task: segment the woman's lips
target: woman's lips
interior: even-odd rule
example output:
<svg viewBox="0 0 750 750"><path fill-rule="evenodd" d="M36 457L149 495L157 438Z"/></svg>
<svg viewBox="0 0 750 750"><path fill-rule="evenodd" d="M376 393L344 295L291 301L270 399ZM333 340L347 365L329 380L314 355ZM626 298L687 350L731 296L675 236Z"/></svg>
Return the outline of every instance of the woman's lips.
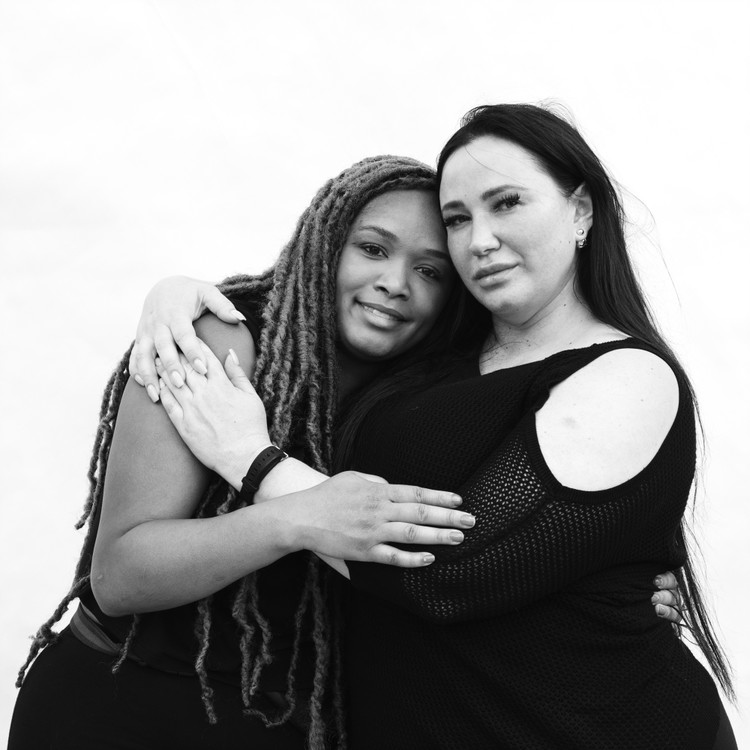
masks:
<svg viewBox="0 0 750 750"><path fill-rule="evenodd" d="M369 314L380 319L396 322L404 322L406 319L404 315L397 310L376 303L357 301L360 306Z"/></svg>
<svg viewBox="0 0 750 750"><path fill-rule="evenodd" d="M502 273L516 267L516 264L499 263L495 263L479 268L473 275L473 280L478 281Z"/></svg>
<svg viewBox="0 0 750 750"><path fill-rule="evenodd" d="M503 274L515 268L517 263L492 263L491 265L482 267L477 269L472 277L473 281L477 281L482 285L491 284L496 281L500 281Z"/></svg>

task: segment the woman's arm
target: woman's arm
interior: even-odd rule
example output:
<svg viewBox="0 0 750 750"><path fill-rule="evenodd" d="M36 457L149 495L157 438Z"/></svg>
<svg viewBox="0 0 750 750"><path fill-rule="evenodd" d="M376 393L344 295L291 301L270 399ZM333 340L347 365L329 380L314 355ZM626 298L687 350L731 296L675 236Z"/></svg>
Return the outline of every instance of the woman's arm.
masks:
<svg viewBox="0 0 750 750"><path fill-rule="evenodd" d="M139 385L145 386L152 401L156 402L159 398L158 380L154 364L156 356L160 357L172 381L179 387L186 374L180 362L178 348L199 372L205 373L204 355L192 323L209 310L226 323L235 324L245 318L223 294L211 283L182 276L175 276L162 279L151 289L146 297L137 329L135 342L129 360L129 371Z"/></svg>
<svg viewBox="0 0 750 750"><path fill-rule="evenodd" d="M102 610L111 615L166 609L199 599L299 548L291 518L291 503L250 507L215 518L197 519L191 518L208 485L211 473L187 449L162 408L151 403L143 389L136 387L130 380L120 406L106 472L102 512L92 563L92 587ZM210 342L220 353L231 343L248 369L252 359L252 341L247 329L225 326L226 336Z"/></svg>
<svg viewBox="0 0 750 750"><path fill-rule="evenodd" d="M259 505L296 493L299 504L294 516L304 548L313 551L346 576L342 559L355 559L401 566L415 566L430 563L433 555L397 549L390 542L408 542L421 545L458 544L464 539L461 530L473 526L473 517L454 509L461 501L456 494L409 486L389 485L379 478L348 472L330 479L296 459L290 458L276 465L261 484L254 502ZM200 460L238 489L254 457L269 444L264 407L243 370L229 354L223 367L210 350L205 350L207 376L198 374L183 360L187 375L183 386L179 389L167 379L161 381L162 403L181 437ZM208 315L196 324L200 334L222 324ZM339 558L335 564L329 558Z"/></svg>
<svg viewBox="0 0 750 750"><path fill-rule="evenodd" d="M103 611L112 616L170 608L200 599L293 551L305 548L332 555L353 553L354 558L421 566L429 562L422 553L408 553L393 559L387 543L393 537L403 539L403 530L427 518L443 526L458 513L447 508L431 507L425 517L419 504L407 501L422 493L427 501L454 506L456 495L374 482L351 472L328 480L306 492L287 494L271 503L256 504L214 518L191 518L208 485L212 472L193 455L174 428L166 411L151 403L142 389L135 387L131 379L127 384L119 412L105 478L103 505L92 565L92 588ZM228 326L211 317L201 319L198 329L213 351L223 358L233 348L246 375L254 363L254 345L247 329ZM434 544L448 539L449 530L418 528ZM242 429L229 452L238 452L253 442ZM187 383L179 391L183 397L192 392Z"/></svg>

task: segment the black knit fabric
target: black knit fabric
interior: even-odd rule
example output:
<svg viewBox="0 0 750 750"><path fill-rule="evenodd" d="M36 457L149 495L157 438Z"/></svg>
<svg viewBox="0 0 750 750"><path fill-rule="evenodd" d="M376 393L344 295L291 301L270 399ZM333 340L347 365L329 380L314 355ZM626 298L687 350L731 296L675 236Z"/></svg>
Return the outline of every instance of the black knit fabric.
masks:
<svg viewBox="0 0 750 750"><path fill-rule="evenodd" d="M436 562L427 568L409 570L350 562L354 590L349 613L347 649L352 749L391 748L711 748L716 730L720 703L712 679L665 622L657 618L650 602L654 574L680 565L685 557L676 532L689 495L695 464L695 429L691 400L681 382L679 411L668 435L652 462L632 479L612 489L589 492L565 488L553 477L541 454L535 430L535 412L545 403L551 387L604 353L625 347L649 349L633 339L559 353L545 360L480 376L475 365L457 374L452 381L411 396L391 399L365 422L356 449L354 468L386 477L389 481L457 491L463 496L463 509L476 515L477 523L459 547L435 547Z"/></svg>

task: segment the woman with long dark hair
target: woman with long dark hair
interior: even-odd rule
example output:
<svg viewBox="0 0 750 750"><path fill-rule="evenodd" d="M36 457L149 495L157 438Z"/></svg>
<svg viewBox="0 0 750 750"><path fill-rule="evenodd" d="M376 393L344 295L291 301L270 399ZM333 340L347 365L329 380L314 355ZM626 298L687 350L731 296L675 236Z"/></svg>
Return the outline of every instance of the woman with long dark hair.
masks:
<svg viewBox="0 0 750 750"><path fill-rule="evenodd" d="M444 487L459 493L478 522L459 547L434 549L435 563L421 569L397 569L351 561L347 567L354 587L347 620L346 667L351 739L353 748L618 747L735 748L731 730L712 679L668 624L653 617L649 602L651 581L661 568L678 569L687 625L721 686L731 695L730 673L704 607L693 570L683 520L695 474L696 400L685 372L655 326L628 259L619 197L603 166L573 126L551 112L531 105L498 105L474 109L442 151L438 166L441 209L451 257L465 286L487 312L478 342L466 351L399 374L361 399L341 431L339 464L405 483ZM193 390L211 389L224 379L216 370L203 382L191 367L188 389L171 386L162 367L163 400L179 429L184 416L211 411L191 402ZM281 464L267 476L266 496L295 489L292 467ZM234 377L248 406L254 399L247 382ZM205 442L199 432L182 435L196 451ZM251 423L259 446L266 441L258 419ZM237 471L248 461L236 455Z"/></svg>

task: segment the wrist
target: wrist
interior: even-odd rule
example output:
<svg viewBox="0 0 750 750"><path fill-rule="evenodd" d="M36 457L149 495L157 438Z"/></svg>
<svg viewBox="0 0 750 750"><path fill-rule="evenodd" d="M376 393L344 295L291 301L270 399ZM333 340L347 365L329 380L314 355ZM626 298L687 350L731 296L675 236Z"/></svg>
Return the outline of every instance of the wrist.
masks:
<svg viewBox="0 0 750 750"><path fill-rule="evenodd" d="M274 499L273 502L266 502L255 506L262 512L268 512L275 520L276 540L280 548L284 550L284 554L291 554L307 548L304 545L306 541L306 527L300 523L300 508L295 493Z"/></svg>
<svg viewBox="0 0 750 750"><path fill-rule="evenodd" d="M267 448L271 443L267 436L265 439L252 440L241 446L237 446L235 451L230 456L226 456L220 468L214 470L238 491L241 490L243 480L253 462L263 450Z"/></svg>
<svg viewBox="0 0 750 750"><path fill-rule="evenodd" d="M246 506L255 503L255 496L258 491L263 480L278 464L287 459L288 455L274 444L266 446L255 455L241 483L239 494L240 499Z"/></svg>

